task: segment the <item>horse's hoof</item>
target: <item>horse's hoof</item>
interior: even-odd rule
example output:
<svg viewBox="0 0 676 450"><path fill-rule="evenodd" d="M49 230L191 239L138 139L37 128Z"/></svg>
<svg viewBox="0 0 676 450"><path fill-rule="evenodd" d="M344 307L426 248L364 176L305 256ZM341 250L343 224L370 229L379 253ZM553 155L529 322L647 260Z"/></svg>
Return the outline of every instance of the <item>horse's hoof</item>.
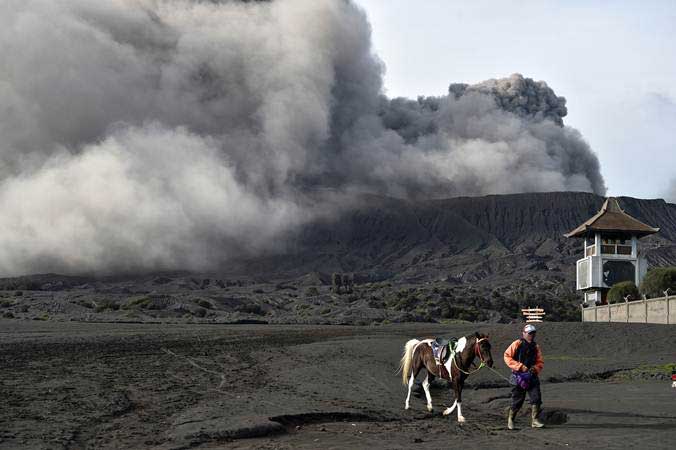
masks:
<svg viewBox="0 0 676 450"><path fill-rule="evenodd" d="M404 406L406 407L403 409L408 410L410 409L410 406L406 405L408 406Z"/></svg>
<svg viewBox="0 0 676 450"><path fill-rule="evenodd" d="M451 408L447 409L443 411L443 415L446 416L450 414L453 411L449 409Z"/></svg>
<svg viewBox="0 0 676 450"><path fill-rule="evenodd" d="M464 423L466 421L464 417L463 416L459 416L461 417L458 417L458 423Z"/></svg>
<svg viewBox="0 0 676 450"><path fill-rule="evenodd" d="M433 408L432 406L428 406L427 408L428 412L433 412Z"/></svg>

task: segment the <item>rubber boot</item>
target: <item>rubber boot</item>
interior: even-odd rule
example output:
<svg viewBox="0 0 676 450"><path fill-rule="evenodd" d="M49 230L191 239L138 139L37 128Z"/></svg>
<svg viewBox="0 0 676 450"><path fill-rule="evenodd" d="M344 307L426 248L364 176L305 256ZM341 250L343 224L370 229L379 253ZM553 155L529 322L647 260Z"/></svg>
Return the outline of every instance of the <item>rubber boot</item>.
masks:
<svg viewBox="0 0 676 450"><path fill-rule="evenodd" d="M514 428L514 420L518 411L515 411L510 408L508 414L508 418L507 427L509 430L513 430Z"/></svg>
<svg viewBox="0 0 676 450"><path fill-rule="evenodd" d="M540 428L544 427L544 423L540 422L538 418L540 413L540 406L538 405L532 405L531 419L532 417L531 427L536 428Z"/></svg>

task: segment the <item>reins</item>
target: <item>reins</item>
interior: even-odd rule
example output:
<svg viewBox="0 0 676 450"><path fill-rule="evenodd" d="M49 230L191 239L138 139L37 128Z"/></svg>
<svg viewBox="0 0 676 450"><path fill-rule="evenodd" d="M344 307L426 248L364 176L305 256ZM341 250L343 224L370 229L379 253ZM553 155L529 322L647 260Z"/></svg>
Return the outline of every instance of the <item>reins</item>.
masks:
<svg viewBox="0 0 676 450"><path fill-rule="evenodd" d="M480 360L480 364L474 371L467 372L460 368L456 360L456 356L460 356L460 353L453 357L452 362L454 362L457 369L461 372L469 376L470 375L480 370L484 367L488 367L483 359L480 349L479 344L482 341L487 339L485 338L481 338L476 341L474 345L475 345L475 352L478 356Z"/></svg>
<svg viewBox="0 0 676 450"><path fill-rule="evenodd" d="M475 352L478 356L480 360L480 364L474 371L467 372L460 368L457 362L454 357L452 362L454 362L457 369L461 372L469 376L470 375L478 371L484 367L488 368L490 370L496 374L501 378L509 383L510 383L510 379L504 376L499 372L491 367L486 365L480 350L479 343L487 338L480 338L475 343Z"/></svg>
<svg viewBox="0 0 676 450"><path fill-rule="evenodd" d="M510 380L504 376L499 372L491 367L485 364L480 350L479 343L480 342L486 338L483 338L476 341L475 346L475 353L478 353L481 362L477 369L476 370L471 373L473 373L479 370L483 367L487 368L509 383L510 383Z"/></svg>
<svg viewBox="0 0 676 450"><path fill-rule="evenodd" d="M503 379L509 383L511 383L510 379L504 376L499 372L491 367L487 366L485 366L489 369L499 376L499 377Z"/></svg>

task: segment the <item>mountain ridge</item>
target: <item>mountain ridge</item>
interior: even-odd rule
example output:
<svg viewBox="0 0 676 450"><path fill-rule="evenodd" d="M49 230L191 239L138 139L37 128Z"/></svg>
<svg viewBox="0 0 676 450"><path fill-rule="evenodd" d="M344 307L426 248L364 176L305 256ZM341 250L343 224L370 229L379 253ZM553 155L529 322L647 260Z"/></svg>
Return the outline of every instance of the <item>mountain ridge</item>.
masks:
<svg viewBox="0 0 676 450"><path fill-rule="evenodd" d="M96 276L47 274L0 279L0 305L7 317L70 320L143 321L162 320L257 323L370 324L419 321L511 321L520 319L520 308L538 306L546 308L548 320L579 320L581 296L575 289L575 264L583 255L581 240L564 238L564 234L597 213L605 198L594 194L564 192L443 199L417 202L370 195L356 197L350 207L299 228L284 239L285 246L277 253L231 262L207 274L182 271L124 275ZM618 197L621 206L632 216L662 230L639 241L639 249L653 266L676 265L676 205L664 201ZM348 289L337 290L331 285L333 273L344 274L355 283Z"/></svg>

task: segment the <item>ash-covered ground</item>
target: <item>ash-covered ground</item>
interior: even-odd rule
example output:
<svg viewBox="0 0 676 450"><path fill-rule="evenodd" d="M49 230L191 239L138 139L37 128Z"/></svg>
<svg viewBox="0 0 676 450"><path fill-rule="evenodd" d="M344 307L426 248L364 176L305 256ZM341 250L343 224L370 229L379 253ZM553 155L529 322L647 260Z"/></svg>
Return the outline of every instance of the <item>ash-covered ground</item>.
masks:
<svg viewBox="0 0 676 450"><path fill-rule="evenodd" d="M476 321L509 322L518 317L520 305L525 306L532 301L546 308L552 320L575 320L580 317L579 300L566 290L563 282L533 275L525 277L515 285L510 279L497 287L449 282L445 280L414 283L391 281L372 282L359 280L351 287L337 290L332 286L330 274L314 272L296 278L288 279L266 279L243 276L224 278L211 275L181 274L154 275L116 279L98 279L50 275L26 277L16 280L15 289L0 291L0 315L6 318L63 321L171 323L236 323L368 325L407 322L449 322ZM543 294L536 299L527 292L540 289Z"/></svg>
<svg viewBox="0 0 676 450"><path fill-rule="evenodd" d="M218 273L171 272L109 276L47 274L0 279L0 399L0 449L95 449L263 448L272 449L449 447L461 441L463 448L543 446L579 448L667 447L676 437L675 392L667 379L676 361L674 326L545 322L539 335L546 359L543 390L548 428L538 431L525 427L509 434L503 425L509 389L499 376L485 370L471 377L463 402L464 426L439 414L451 399L443 383L434 385L435 414L428 414L422 400L414 399L412 411L403 411L405 390L396 371L404 342L413 337L440 335L455 337L475 331L490 332L498 371L507 376L500 354L518 333L520 307L543 306L549 321L579 321L579 297L574 290L574 266L581 252L578 244L561 236L598 210L603 198L581 192L463 198L419 204L374 197L336 222L312 225L289 242L294 251L230 264ZM643 249L652 265L672 265L676 254L676 207L662 201L622 200L631 214L663 229L657 237L644 239ZM334 272L354 281L349 289L335 290L332 280Z"/></svg>
<svg viewBox="0 0 676 450"><path fill-rule="evenodd" d="M518 333L519 324L396 324L356 327L349 326L91 323L0 319L0 363L3 406L0 410L0 449L123 449L236 448L240 449L393 448L497 448L549 447L558 448L671 448L676 436L676 416L673 408L676 392L668 378L676 360L674 326L634 324L542 323L538 338L545 355L543 386L545 429L529 429L526 417L518 419L519 430L511 432L505 429L504 411L508 403L509 387L498 376L485 369L469 378L463 398L464 425L457 424L454 417L441 417L442 408L451 404L450 394L441 382L433 387L434 414L427 413L423 399L412 399L412 410L403 410L405 389L396 370L404 342L410 338L435 335L458 336L478 331L490 333L496 370L508 375L500 354Z"/></svg>

